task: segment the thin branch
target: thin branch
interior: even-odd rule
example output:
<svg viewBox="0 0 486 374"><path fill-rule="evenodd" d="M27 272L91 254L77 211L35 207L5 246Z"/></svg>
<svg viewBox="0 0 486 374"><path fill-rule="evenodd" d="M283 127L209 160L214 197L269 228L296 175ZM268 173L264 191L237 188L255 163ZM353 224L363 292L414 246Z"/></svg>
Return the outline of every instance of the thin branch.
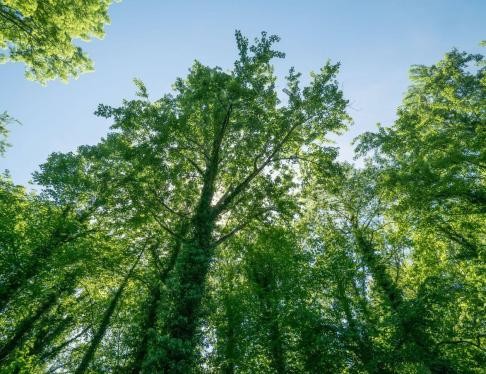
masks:
<svg viewBox="0 0 486 374"><path fill-rule="evenodd" d="M183 213L179 212L172 208L168 205L161 199L159 202L160 202L165 209L174 214L182 218L187 218L188 216L188 214Z"/></svg>
<svg viewBox="0 0 486 374"><path fill-rule="evenodd" d="M86 326L81 332L77 334L73 337L67 340L59 345L55 347L51 350L41 355L41 358L44 360L49 359L53 357L58 355L64 348L76 340L87 332L91 327L92 326Z"/></svg>
<svg viewBox="0 0 486 374"><path fill-rule="evenodd" d="M11 8L5 5L1 5L0 10L0 16L9 21L17 26L23 31L29 35L29 37L32 37L32 30L28 29L24 21L12 15L12 11L4 11L3 8L7 8L11 9Z"/></svg>
<svg viewBox="0 0 486 374"><path fill-rule="evenodd" d="M218 246L228 239L232 237L237 233L243 229L250 224L253 219L249 219L249 220L239 225L238 225L229 232L228 233L221 236L209 246L212 248L214 248Z"/></svg>
<svg viewBox="0 0 486 374"><path fill-rule="evenodd" d="M156 251L156 247L155 245L150 247L150 251L152 255L157 271L159 274L162 273L162 264L160 260L160 258L157 252Z"/></svg>
<svg viewBox="0 0 486 374"><path fill-rule="evenodd" d="M236 226L229 232L221 236L211 244L212 248L216 247L232 237L237 233L248 226L253 220L262 215L272 210L272 208L261 211L259 211L253 214L251 214L247 220L241 224Z"/></svg>
<svg viewBox="0 0 486 374"><path fill-rule="evenodd" d="M194 166L198 173L202 176L204 175L204 171L202 169L196 162L196 161L187 156L182 153L181 152L182 157L187 160L190 164Z"/></svg>
<svg viewBox="0 0 486 374"><path fill-rule="evenodd" d="M168 233L175 238L180 240L185 241L184 238L183 238L176 234L176 233L163 223L162 223L158 217L153 211L153 210L149 208L148 210L158 225L164 230Z"/></svg>
<svg viewBox="0 0 486 374"><path fill-rule="evenodd" d="M214 216L216 216L225 210L234 199L243 191L244 191L254 178L259 175L262 170L269 164L271 163L273 159L278 153L288 140L291 135L296 128L302 124L302 122L298 122L290 128L280 142L279 141L273 150L260 165L257 167L246 177L235 187L231 191L230 189L224 194L213 208L213 212ZM260 154L254 159L257 160L263 156Z"/></svg>
<svg viewBox="0 0 486 374"><path fill-rule="evenodd" d="M188 138L184 132L179 132L180 134L184 139L185 140L192 144L196 146L197 148L193 150L199 151L206 160L209 161L210 158L207 152L205 151L204 146L195 140L189 137Z"/></svg>
<svg viewBox="0 0 486 374"><path fill-rule="evenodd" d="M468 340L451 340L449 341L442 341L438 343L437 342L437 346L449 344L465 344L476 347L477 348L481 350L486 352L486 349L482 347L481 347L480 343L478 343Z"/></svg>

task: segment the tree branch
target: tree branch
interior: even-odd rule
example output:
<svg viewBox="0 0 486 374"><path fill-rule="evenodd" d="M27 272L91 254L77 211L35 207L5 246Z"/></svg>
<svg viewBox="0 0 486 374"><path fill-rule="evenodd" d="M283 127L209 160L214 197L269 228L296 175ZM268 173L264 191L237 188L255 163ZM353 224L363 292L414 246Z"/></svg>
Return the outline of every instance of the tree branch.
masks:
<svg viewBox="0 0 486 374"><path fill-rule="evenodd" d="M260 165L261 166L255 167L257 162L254 162L254 170L246 177L233 189L228 189L213 208L214 216L216 216L223 212L229 205L240 193L244 191L254 178L259 175L262 170L269 164L271 163L273 159L278 153L288 140L293 132L303 122L298 122L292 126L285 135L280 142L279 141L273 150ZM255 159L256 161L262 157L262 154L259 154Z"/></svg>
<svg viewBox="0 0 486 374"><path fill-rule="evenodd" d="M178 235L176 233L163 223L160 220L157 216L153 211L153 210L149 208L149 212L152 216L158 225L165 231L175 238L180 240L184 241L184 239Z"/></svg>

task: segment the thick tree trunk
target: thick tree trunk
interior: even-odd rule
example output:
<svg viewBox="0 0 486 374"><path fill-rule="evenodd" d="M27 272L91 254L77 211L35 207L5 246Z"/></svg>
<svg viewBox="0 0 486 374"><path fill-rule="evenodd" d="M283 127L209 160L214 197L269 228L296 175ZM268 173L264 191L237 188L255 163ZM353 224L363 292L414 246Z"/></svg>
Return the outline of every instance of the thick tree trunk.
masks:
<svg viewBox="0 0 486 374"><path fill-rule="evenodd" d="M225 113L223 120L219 126L215 126L215 132L211 147L211 154L206 166L203 176L203 182L200 197L191 221L191 240L183 244L181 251L176 263L172 297L173 303L172 312L166 324L167 335L164 347L165 354L159 365L162 370L167 373L189 373L193 368L193 363L197 341L196 333L198 326L200 308L205 288L205 282L212 256L213 232L220 210L216 210L212 205L219 170L221 146L228 127L232 108L230 103Z"/></svg>
<svg viewBox="0 0 486 374"><path fill-rule="evenodd" d="M141 327L142 337L129 372L135 374L143 372L143 365L149 352L150 334L155 331L158 319L158 307L160 303L162 295L160 287L167 282L168 277L172 272L174 268L182 247L182 238L187 234L187 226L183 221L178 231L179 238L176 242L163 271L159 270L158 279L150 291L150 296L146 311L145 319ZM157 256L156 252L153 256ZM157 263L158 258L155 259Z"/></svg>
<svg viewBox="0 0 486 374"><path fill-rule="evenodd" d="M149 351L149 347L150 333L155 330L157 322L157 316L158 306L160 302L161 296L160 285L158 284L152 288L150 298L148 305L144 322L141 328L142 338L139 344L137 352L135 355L135 358L130 371L132 374L136 374L141 373L143 368L143 364L146 358Z"/></svg>
<svg viewBox="0 0 486 374"><path fill-rule="evenodd" d="M205 288L205 283L210 261L210 229L206 227L203 231L198 228L193 243L184 244L175 268L176 276L174 280L174 290L172 294L174 305L166 326L168 334L168 340L165 347L166 353L166 359L162 366L165 373L187 373L191 371L197 343L196 333L198 326L200 308Z"/></svg>

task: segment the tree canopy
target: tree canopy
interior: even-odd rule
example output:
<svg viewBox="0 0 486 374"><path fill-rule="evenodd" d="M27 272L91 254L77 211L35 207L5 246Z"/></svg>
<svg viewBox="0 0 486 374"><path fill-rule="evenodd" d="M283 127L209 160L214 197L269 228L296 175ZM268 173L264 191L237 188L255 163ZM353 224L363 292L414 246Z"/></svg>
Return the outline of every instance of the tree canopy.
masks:
<svg viewBox="0 0 486 374"><path fill-rule="evenodd" d="M394 123L356 138L356 154L363 157L363 167L339 161L328 135L345 131L352 120L346 112L348 104L338 82L339 65L328 61L306 81L292 67L286 77L283 91L278 93L273 61L286 56L275 47L280 38L264 33L252 42L237 31L238 57L230 71L194 62L186 77L175 80L172 92L153 100L142 82L135 79L137 97L114 107L100 104L95 114L112 120L111 132L97 144L81 146L74 152L51 154L33 178L43 190L36 194L14 184L6 173L0 177L0 373L469 373L482 373L486 359L484 314L485 294L484 264L486 243L485 168L486 79L483 57L453 50L433 66L413 66L410 85Z"/></svg>

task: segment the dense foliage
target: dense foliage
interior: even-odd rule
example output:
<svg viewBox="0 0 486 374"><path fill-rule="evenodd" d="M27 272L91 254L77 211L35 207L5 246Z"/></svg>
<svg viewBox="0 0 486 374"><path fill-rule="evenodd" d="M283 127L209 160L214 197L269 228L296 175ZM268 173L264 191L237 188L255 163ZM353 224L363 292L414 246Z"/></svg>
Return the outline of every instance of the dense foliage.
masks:
<svg viewBox="0 0 486 374"><path fill-rule="evenodd" d="M237 32L238 58L230 72L195 62L184 79L177 79L171 93L152 101L143 83L136 80L138 98L124 101L120 107L99 106L96 114L113 120L111 132L95 146L82 146L75 153L53 153L33 177L43 190L38 194L29 192L3 175L0 182L0 373L482 373L486 360L484 306L486 302L484 268L486 240L486 75L482 57L453 51L433 66L414 66L411 71L411 85L392 125L361 136L355 142L364 164L361 168L337 161L338 151L327 138L328 134L344 132L351 121L346 112L347 103L336 79L340 65L328 62L301 87L300 74L290 69L283 94L278 93L271 60L285 56L274 47L279 38L264 33L253 43Z"/></svg>
<svg viewBox="0 0 486 374"><path fill-rule="evenodd" d="M0 62L23 62L26 66L26 77L44 83L49 80L59 78L66 80L71 77L76 77L81 73L93 69L93 63L82 49L74 43L74 39L89 40L94 37L101 38L104 34L104 25L109 23L108 8L112 0L76 0L72 1L54 0L0 0Z"/></svg>

